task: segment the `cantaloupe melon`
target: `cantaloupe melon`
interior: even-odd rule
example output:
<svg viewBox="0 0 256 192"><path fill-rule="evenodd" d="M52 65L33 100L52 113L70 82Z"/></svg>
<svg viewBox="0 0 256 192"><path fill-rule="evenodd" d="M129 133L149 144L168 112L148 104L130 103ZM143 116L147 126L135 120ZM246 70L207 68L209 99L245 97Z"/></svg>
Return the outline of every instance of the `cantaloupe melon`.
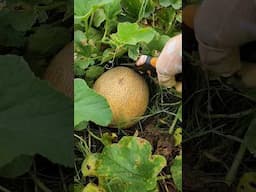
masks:
<svg viewBox="0 0 256 192"><path fill-rule="evenodd" d="M48 80L51 86L60 92L61 92L67 96L73 98L73 81L74 77L73 72L73 62L74 58L73 54L74 54L73 42L71 42L65 46L52 60L45 73L43 79Z"/></svg>
<svg viewBox="0 0 256 192"><path fill-rule="evenodd" d="M148 86L145 80L137 73L133 70L127 67L116 67L109 70L99 77L96 81L93 88L99 94L105 97L109 104L112 111L113 116L112 121L109 127L124 128L128 128L135 124L139 119L146 111L149 99L149 91Z"/></svg>

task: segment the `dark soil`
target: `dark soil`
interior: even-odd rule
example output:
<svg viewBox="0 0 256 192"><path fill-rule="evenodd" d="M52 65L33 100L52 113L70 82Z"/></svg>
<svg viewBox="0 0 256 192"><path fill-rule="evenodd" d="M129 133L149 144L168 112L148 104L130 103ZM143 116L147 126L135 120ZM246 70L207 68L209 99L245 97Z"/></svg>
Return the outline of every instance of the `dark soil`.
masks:
<svg viewBox="0 0 256 192"><path fill-rule="evenodd" d="M204 72L202 72L199 66L194 66L195 62L199 62L199 58L195 57L198 55L197 44L192 30L183 25L183 51L186 55L184 59L183 75L186 77L183 82L184 86L183 99L183 120L184 124L183 131L183 163L183 191L190 192L198 191L207 192L228 192L235 191L240 178L245 172L251 171L255 171L255 166L248 162L255 162L254 157L247 151L240 165L234 181L230 187L225 182L225 177L234 161L240 145L233 137L242 139L254 114L252 113L245 115L232 116L232 114L240 113L246 110L255 108L256 99L251 99L246 96L248 90L237 88L236 84L231 84L224 79L209 81Z"/></svg>

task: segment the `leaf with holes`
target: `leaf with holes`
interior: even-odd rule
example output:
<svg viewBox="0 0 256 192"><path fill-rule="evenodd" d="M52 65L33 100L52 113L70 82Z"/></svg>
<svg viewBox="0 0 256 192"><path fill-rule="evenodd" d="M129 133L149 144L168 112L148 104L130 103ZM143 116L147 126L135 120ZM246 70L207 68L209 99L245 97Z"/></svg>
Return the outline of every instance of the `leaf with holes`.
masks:
<svg viewBox="0 0 256 192"><path fill-rule="evenodd" d="M97 176L99 180L99 186L104 188L108 192L112 191L116 191L135 192L133 191L147 192L158 191L157 186L157 177L160 172L162 168L166 166L166 162L165 158L159 155L151 155L152 148L151 144L146 140L138 137L132 136L125 136L116 144L106 145L101 154L93 155L93 159L89 156L86 158L83 164L82 171L84 176Z"/></svg>

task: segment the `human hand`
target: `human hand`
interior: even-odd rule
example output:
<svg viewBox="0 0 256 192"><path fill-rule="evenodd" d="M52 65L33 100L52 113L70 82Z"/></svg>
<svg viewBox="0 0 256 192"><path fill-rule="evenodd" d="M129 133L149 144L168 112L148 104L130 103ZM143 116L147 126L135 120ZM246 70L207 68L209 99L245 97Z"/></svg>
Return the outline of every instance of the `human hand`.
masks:
<svg viewBox="0 0 256 192"><path fill-rule="evenodd" d="M196 38L198 42L201 63L201 67L207 72L211 74L212 73L216 76L230 77L238 72L242 66L240 59L240 46L256 40L256 36L255 29L256 25L255 18L256 15L255 10L255 0L249 0L245 3L237 0L223 0L219 1L213 0L204 0L194 15L193 24Z"/></svg>
<svg viewBox="0 0 256 192"><path fill-rule="evenodd" d="M181 73L182 71L182 39L181 34L178 35L168 40L160 54L156 62L156 68L159 84L165 87L171 88L172 87L176 85L175 75ZM146 55L142 55L137 61L135 65L140 66L146 63L147 56Z"/></svg>
<svg viewBox="0 0 256 192"><path fill-rule="evenodd" d="M176 85L175 76L177 74L181 73L182 71L182 38L181 34L180 34L168 40L168 41L164 47L157 61L156 66L156 67L159 83L160 84L166 87L172 87Z"/></svg>

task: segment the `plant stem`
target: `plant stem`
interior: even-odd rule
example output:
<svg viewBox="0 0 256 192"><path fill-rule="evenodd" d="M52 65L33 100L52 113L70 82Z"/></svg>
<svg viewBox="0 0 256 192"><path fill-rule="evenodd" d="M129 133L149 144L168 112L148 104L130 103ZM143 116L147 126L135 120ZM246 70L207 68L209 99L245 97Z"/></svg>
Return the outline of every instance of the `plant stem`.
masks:
<svg viewBox="0 0 256 192"><path fill-rule="evenodd" d="M143 0L142 4L141 5L139 13L138 18L136 22L139 23L143 18L145 14L147 3L148 5L148 0Z"/></svg>
<svg viewBox="0 0 256 192"><path fill-rule="evenodd" d="M88 129L88 133L95 139L99 141L103 144L104 144L104 143L101 138L97 137L94 133L89 130Z"/></svg>
<svg viewBox="0 0 256 192"><path fill-rule="evenodd" d="M244 142L243 143L242 142L238 151L231 167L225 178L225 182L230 186L233 182L237 173L237 171L242 160L246 151L246 146Z"/></svg>
<svg viewBox="0 0 256 192"><path fill-rule="evenodd" d="M107 35L109 30L109 20L106 20L106 21L104 29L104 34L102 40L103 41L105 41Z"/></svg>
<svg viewBox="0 0 256 192"><path fill-rule="evenodd" d="M79 143L80 145L78 146L82 147L85 154L83 155L89 155L91 153L90 150L90 149L87 144L85 140L79 136L75 134L74 135L78 140L82 142L82 143L83 144Z"/></svg>
<svg viewBox="0 0 256 192"><path fill-rule="evenodd" d="M178 120L180 114L179 114L182 108L182 105L179 106L181 107L179 107L177 112L175 116L175 119L173 121L171 126L169 130L169 134L173 134L174 130L174 128Z"/></svg>
<svg viewBox="0 0 256 192"><path fill-rule="evenodd" d="M0 185L0 191L5 192L11 192L11 191Z"/></svg>
<svg viewBox="0 0 256 192"><path fill-rule="evenodd" d="M59 171L60 175L63 188L64 192L68 192L67 188L63 174L63 172L60 166L58 166Z"/></svg>
<svg viewBox="0 0 256 192"><path fill-rule="evenodd" d="M160 181L172 178L172 176L170 175L167 175L163 176L159 176L158 175L157 180Z"/></svg>
<svg viewBox="0 0 256 192"><path fill-rule="evenodd" d="M30 172L31 173L29 173L32 179L37 186L44 192L52 192L49 188L45 186L45 184L40 181L34 174Z"/></svg>
<svg viewBox="0 0 256 192"><path fill-rule="evenodd" d="M247 116L255 112L256 110L256 108L250 108L250 109L243 111L231 114L215 114L205 115L205 114L201 112L202 117L207 118L215 119L224 118L240 118L244 116Z"/></svg>

